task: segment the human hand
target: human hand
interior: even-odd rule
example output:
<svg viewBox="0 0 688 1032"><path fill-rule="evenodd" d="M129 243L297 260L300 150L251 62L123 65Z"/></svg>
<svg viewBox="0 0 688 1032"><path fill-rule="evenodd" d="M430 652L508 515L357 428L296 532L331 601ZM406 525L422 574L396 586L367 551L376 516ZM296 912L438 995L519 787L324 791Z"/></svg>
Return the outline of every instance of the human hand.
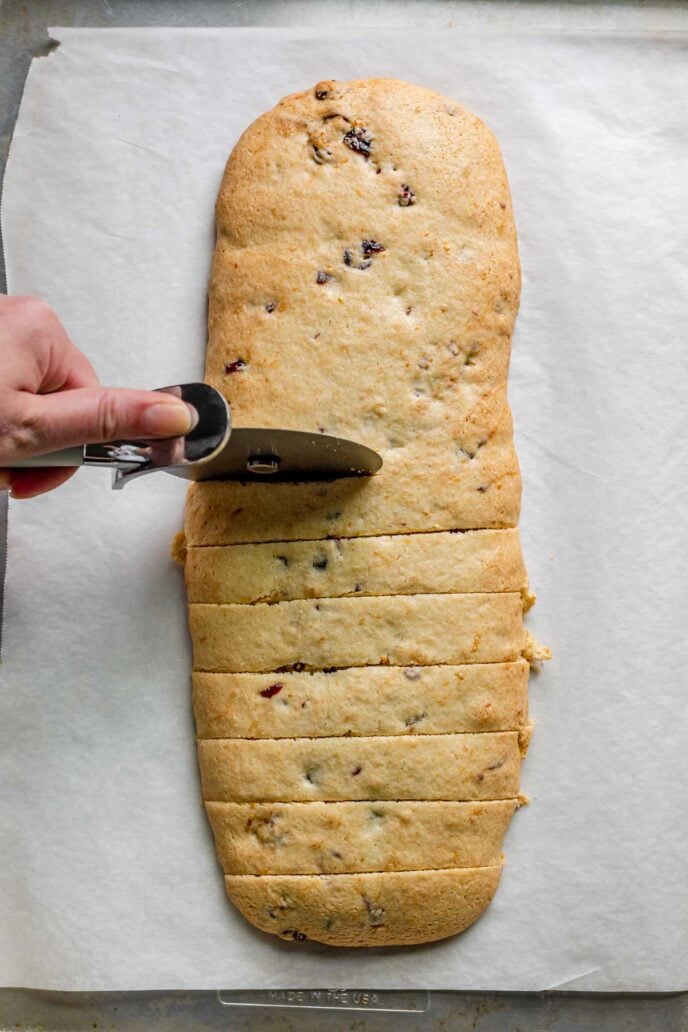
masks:
<svg viewBox="0 0 688 1032"><path fill-rule="evenodd" d="M5 464L75 445L122 439L170 438L188 433L198 419L195 411L180 399L169 395L145 391L102 387L90 362L69 339L55 312L41 300L33 297L11 297L0 295L0 490L10 489L13 498L29 498L58 487L76 473L76 468L4 469Z"/></svg>

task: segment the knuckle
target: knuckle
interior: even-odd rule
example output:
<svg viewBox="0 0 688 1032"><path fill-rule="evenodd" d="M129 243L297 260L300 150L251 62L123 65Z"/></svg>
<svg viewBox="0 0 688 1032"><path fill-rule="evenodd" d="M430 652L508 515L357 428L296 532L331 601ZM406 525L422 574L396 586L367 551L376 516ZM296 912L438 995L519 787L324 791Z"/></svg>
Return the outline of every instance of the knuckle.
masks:
<svg viewBox="0 0 688 1032"><path fill-rule="evenodd" d="M0 399L0 404L3 413L0 417L0 461L12 461L17 458L25 457L41 451L41 437L39 422L31 407L27 407L20 412L12 411L9 405L5 408Z"/></svg>
<svg viewBox="0 0 688 1032"><path fill-rule="evenodd" d="M28 296L13 296L5 298L0 309L0 316L7 332L11 332L15 340L25 343L44 346L46 342L51 340L60 329L61 325L57 313L44 301L40 297Z"/></svg>
<svg viewBox="0 0 688 1032"><path fill-rule="evenodd" d="M98 433L104 441L115 439L118 434L122 418L121 407L117 397L113 392L106 390L100 390L96 405L96 424Z"/></svg>
<svg viewBox="0 0 688 1032"><path fill-rule="evenodd" d="M25 319L33 325L41 325L54 322L57 318L54 311L43 299L31 295L15 297L11 299L16 311L21 312Z"/></svg>

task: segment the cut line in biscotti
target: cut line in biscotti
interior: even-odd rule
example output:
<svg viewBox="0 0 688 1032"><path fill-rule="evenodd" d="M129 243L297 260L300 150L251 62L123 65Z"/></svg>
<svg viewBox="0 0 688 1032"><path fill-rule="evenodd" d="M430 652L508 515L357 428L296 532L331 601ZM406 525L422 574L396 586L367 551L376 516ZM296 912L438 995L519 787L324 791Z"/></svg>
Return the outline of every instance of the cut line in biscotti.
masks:
<svg viewBox="0 0 688 1032"><path fill-rule="evenodd" d="M461 868L444 870L326 875L225 876L226 893L239 911L259 929L293 941L313 940L335 946L357 947L407 945L438 940L462 931L473 923L489 905L500 879L501 865L491 867Z"/></svg>
<svg viewBox="0 0 688 1032"><path fill-rule="evenodd" d="M526 576L517 529L506 529L325 540L190 548L186 552L185 573L188 602L220 604L270 602L321 597L378 596L401 594L495 592L526 590Z"/></svg>
<svg viewBox="0 0 688 1032"><path fill-rule="evenodd" d="M202 671L257 672L297 666L314 669L387 664L393 665L514 661L520 656L525 640L522 621L523 603L520 593L420 595L286 601L274 604L228 605L190 604L189 615L195 668Z"/></svg>
<svg viewBox="0 0 688 1032"><path fill-rule="evenodd" d="M198 738L273 738L431 734L517 730L528 724L527 693L529 666L524 658L508 663L397 667L389 666L339 669L328 673L303 671L280 674L222 673L197 672L193 674L193 702Z"/></svg>
<svg viewBox="0 0 688 1032"><path fill-rule="evenodd" d="M517 797L519 790L520 751L518 731L489 733L405 737L282 739L204 739L197 743L204 801L242 802L435 799L452 801L504 799Z"/></svg>
<svg viewBox="0 0 688 1032"><path fill-rule="evenodd" d="M321 874L495 866L500 863L503 838L518 803L518 799L479 802L418 801L310 802L245 804L210 802L205 805L214 835L218 859L227 874Z"/></svg>

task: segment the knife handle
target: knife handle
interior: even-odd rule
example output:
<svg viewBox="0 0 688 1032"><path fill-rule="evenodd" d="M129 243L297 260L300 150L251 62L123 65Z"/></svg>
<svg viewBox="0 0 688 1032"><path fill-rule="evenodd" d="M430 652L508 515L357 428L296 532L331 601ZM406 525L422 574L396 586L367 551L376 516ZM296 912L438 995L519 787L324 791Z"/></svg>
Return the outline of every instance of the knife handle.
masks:
<svg viewBox="0 0 688 1032"><path fill-rule="evenodd" d="M84 446L77 446L5 464L5 468L17 469L26 468L67 467L78 467L84 465Z"/></svg>

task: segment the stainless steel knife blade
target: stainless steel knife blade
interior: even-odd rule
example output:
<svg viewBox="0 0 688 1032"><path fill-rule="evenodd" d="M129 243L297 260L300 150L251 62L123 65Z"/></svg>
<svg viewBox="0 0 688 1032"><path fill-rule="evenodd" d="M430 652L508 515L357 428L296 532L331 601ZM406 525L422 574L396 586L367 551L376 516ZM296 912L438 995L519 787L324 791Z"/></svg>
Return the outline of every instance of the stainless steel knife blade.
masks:
<svg viewBox="0 0 688 1032"><path fill-rule="evenodd" d="M222 479L259 480L322 480L375 474L381 468L382 460L375 451L357 442L324 434L293 430L237 427L232 429L228 441L217 455L207 461L168 469L171 473L193 480Z"/></svg>

